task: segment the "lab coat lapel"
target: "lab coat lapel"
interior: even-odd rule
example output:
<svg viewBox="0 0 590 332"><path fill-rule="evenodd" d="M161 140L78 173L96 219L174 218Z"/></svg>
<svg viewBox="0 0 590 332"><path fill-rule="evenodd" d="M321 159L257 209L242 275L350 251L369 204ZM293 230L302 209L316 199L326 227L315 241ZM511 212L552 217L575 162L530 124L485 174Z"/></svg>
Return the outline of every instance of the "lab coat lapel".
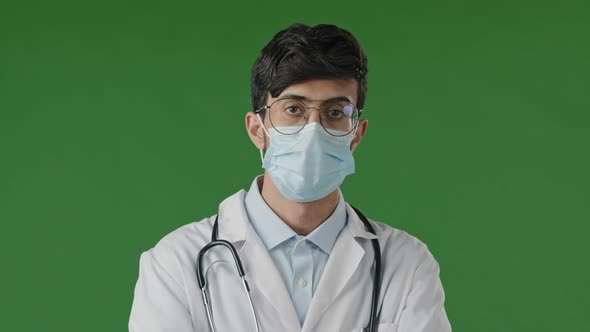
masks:
<svg viewBox="0 0 590 332"><path fill-rule="evenodd" d="M372 260L373 256L371 253L366 253L364 248L357 242L356 237L360 237L368 239L377 238L377 236L365 230L362 222L352 208L347 203L348 223L342 230L334 245L311 302L304 324L302 332L312 332L322 316L336 297L340 294L352 276L358 269L363 258ZM363 271L363 273L369 273L369 271Z"/></svg>
<svg viewBox="0 0 590 332"><path fill-rule="evenodd" d="M264 330L264 321L274 321L278 319L289 332L301 330L296 312L284 283L268 251L252 227L248 219L243 202L245 192L241 191L222 202L220 209L219 231L221 239L226 239L234 244L242 243L238 253L243 264L247 280L250 286L254 303L255 309L263 325L260 329ZM258 297L257 292L271 305L256 303ZM273 308L274 312L268 312L267 308Z"/></svg>
<svg viewBox="0 0 590 332"><path fill-rule="evenodd" d="M289 294L277 268L261 240L251 227L239 256L246 259L245 268L248 279L254 292L260 292L276 311L276 315L272 318L279 318L286 327L288 331L300 331L300 326L297 315Z"/></svg>

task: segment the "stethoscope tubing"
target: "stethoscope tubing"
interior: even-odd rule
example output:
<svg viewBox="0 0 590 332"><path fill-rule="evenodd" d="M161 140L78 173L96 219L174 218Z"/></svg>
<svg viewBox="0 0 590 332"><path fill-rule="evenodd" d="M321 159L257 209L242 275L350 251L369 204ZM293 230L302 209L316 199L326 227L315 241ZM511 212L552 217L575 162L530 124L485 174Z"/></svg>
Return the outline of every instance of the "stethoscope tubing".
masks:
<svg viewBox="0 0 590 332"><path fill-rule="evenodd" d="M228 249L232 254L236 268L242 282L248 298L256 326L256 331L259 332L259 324L250 293L250 288L245 277L244 269L240 258L234 246L229 242L222 239L218 239L218 220L219 214L217 214L214 223L211 237L211 241L200 250L197 257L196 268L198 283L202 293L204 305L205 305L209 324L213 332L216 331L214 325L211 310L206 278L202 268L203 257L208 250L217 246L222 246ZM373 283L372 297L369 322L367 326L361 332L377 332L377 310L382 279L381 253L380 246L378 239L371 239L374 254L375 272ZM353 209L362 221L367 231L376 235L375 230L366 217L357 209L351 205Z"/></svg>
<svg viewBox="0 0 590 332"><path fill-rule="evenodd" d="M375 271L374 279L373 284L373 289L369 323L367 327L368 332L377 332L377 309L379 297L380 290L382 281L382 277L381 254L380 245L378 239L372 239L371 241L373 248L374 253ZM351 205L351 206L356 213L363 222L367 230L368 231L376 235L376 233L373 227L365 216L358 209Z"/></svg>

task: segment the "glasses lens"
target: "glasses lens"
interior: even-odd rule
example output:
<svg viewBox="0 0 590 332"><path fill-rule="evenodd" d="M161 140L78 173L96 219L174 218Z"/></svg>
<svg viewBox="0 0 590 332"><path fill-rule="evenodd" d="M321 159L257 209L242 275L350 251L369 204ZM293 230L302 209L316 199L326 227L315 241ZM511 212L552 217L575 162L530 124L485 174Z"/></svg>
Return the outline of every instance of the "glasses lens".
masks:
<svg viewBox="0 0 590 332"><path fill-rule="evenodd" d="M302 129L306 122L306 107L301 101L294 99L286 98L277 100L270 105L269 115L272 126L278 131L283 134L294 134Z"/></svg>
<svg viewBox="0 0 590 332"><path fill-rule="evenodd" d="M329 133L335 136L343 136L349 133L354 129L358 122L358 110L353 104L345 101L340 101L336 102L331 102L326 104L322 107L320 120L322 125L326 130Z"/></svg>

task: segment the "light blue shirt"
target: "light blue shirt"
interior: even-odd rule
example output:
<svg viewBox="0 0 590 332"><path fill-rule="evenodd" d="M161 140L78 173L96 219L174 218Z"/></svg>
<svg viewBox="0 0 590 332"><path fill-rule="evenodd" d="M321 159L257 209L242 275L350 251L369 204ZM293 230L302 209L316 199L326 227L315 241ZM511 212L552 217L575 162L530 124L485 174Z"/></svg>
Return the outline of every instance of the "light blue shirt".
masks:
<svg viewBox="0 0 590 332"><path fill-rule="evenodd" d="M262 182L264 176L258 176L253 182L245 198L245 207L251 224L269 252L272 259L277 267L290 295L302 327L311 301L311 300L335 242L347 221L347 212L342 193L339 190L339 198L337 206L332 215L321 224L307 236L300 236L279 218L266 203L260 193L259 181Z"/></svg>

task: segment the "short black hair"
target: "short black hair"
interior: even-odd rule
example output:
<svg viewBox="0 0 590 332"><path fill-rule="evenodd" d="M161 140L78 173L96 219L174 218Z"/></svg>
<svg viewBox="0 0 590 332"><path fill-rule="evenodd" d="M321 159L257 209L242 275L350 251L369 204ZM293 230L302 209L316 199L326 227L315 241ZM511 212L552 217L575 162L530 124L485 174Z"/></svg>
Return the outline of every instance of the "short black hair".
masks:
<svg viewBox="0 0 590 332"><path fill-rule="evenodd" d="M251 76L251 100L254 111L264 107L269 92L273 98L279 95L285 89L291 85L312 79L355 79L358 83L358 95L356 105L358 109L362 109L365 101L367 86L367 57L357 40L350 32L334 25L320 24L312 27L299 23L294 23L286 29L279 31L262 50L253 66Z"/></svg>

